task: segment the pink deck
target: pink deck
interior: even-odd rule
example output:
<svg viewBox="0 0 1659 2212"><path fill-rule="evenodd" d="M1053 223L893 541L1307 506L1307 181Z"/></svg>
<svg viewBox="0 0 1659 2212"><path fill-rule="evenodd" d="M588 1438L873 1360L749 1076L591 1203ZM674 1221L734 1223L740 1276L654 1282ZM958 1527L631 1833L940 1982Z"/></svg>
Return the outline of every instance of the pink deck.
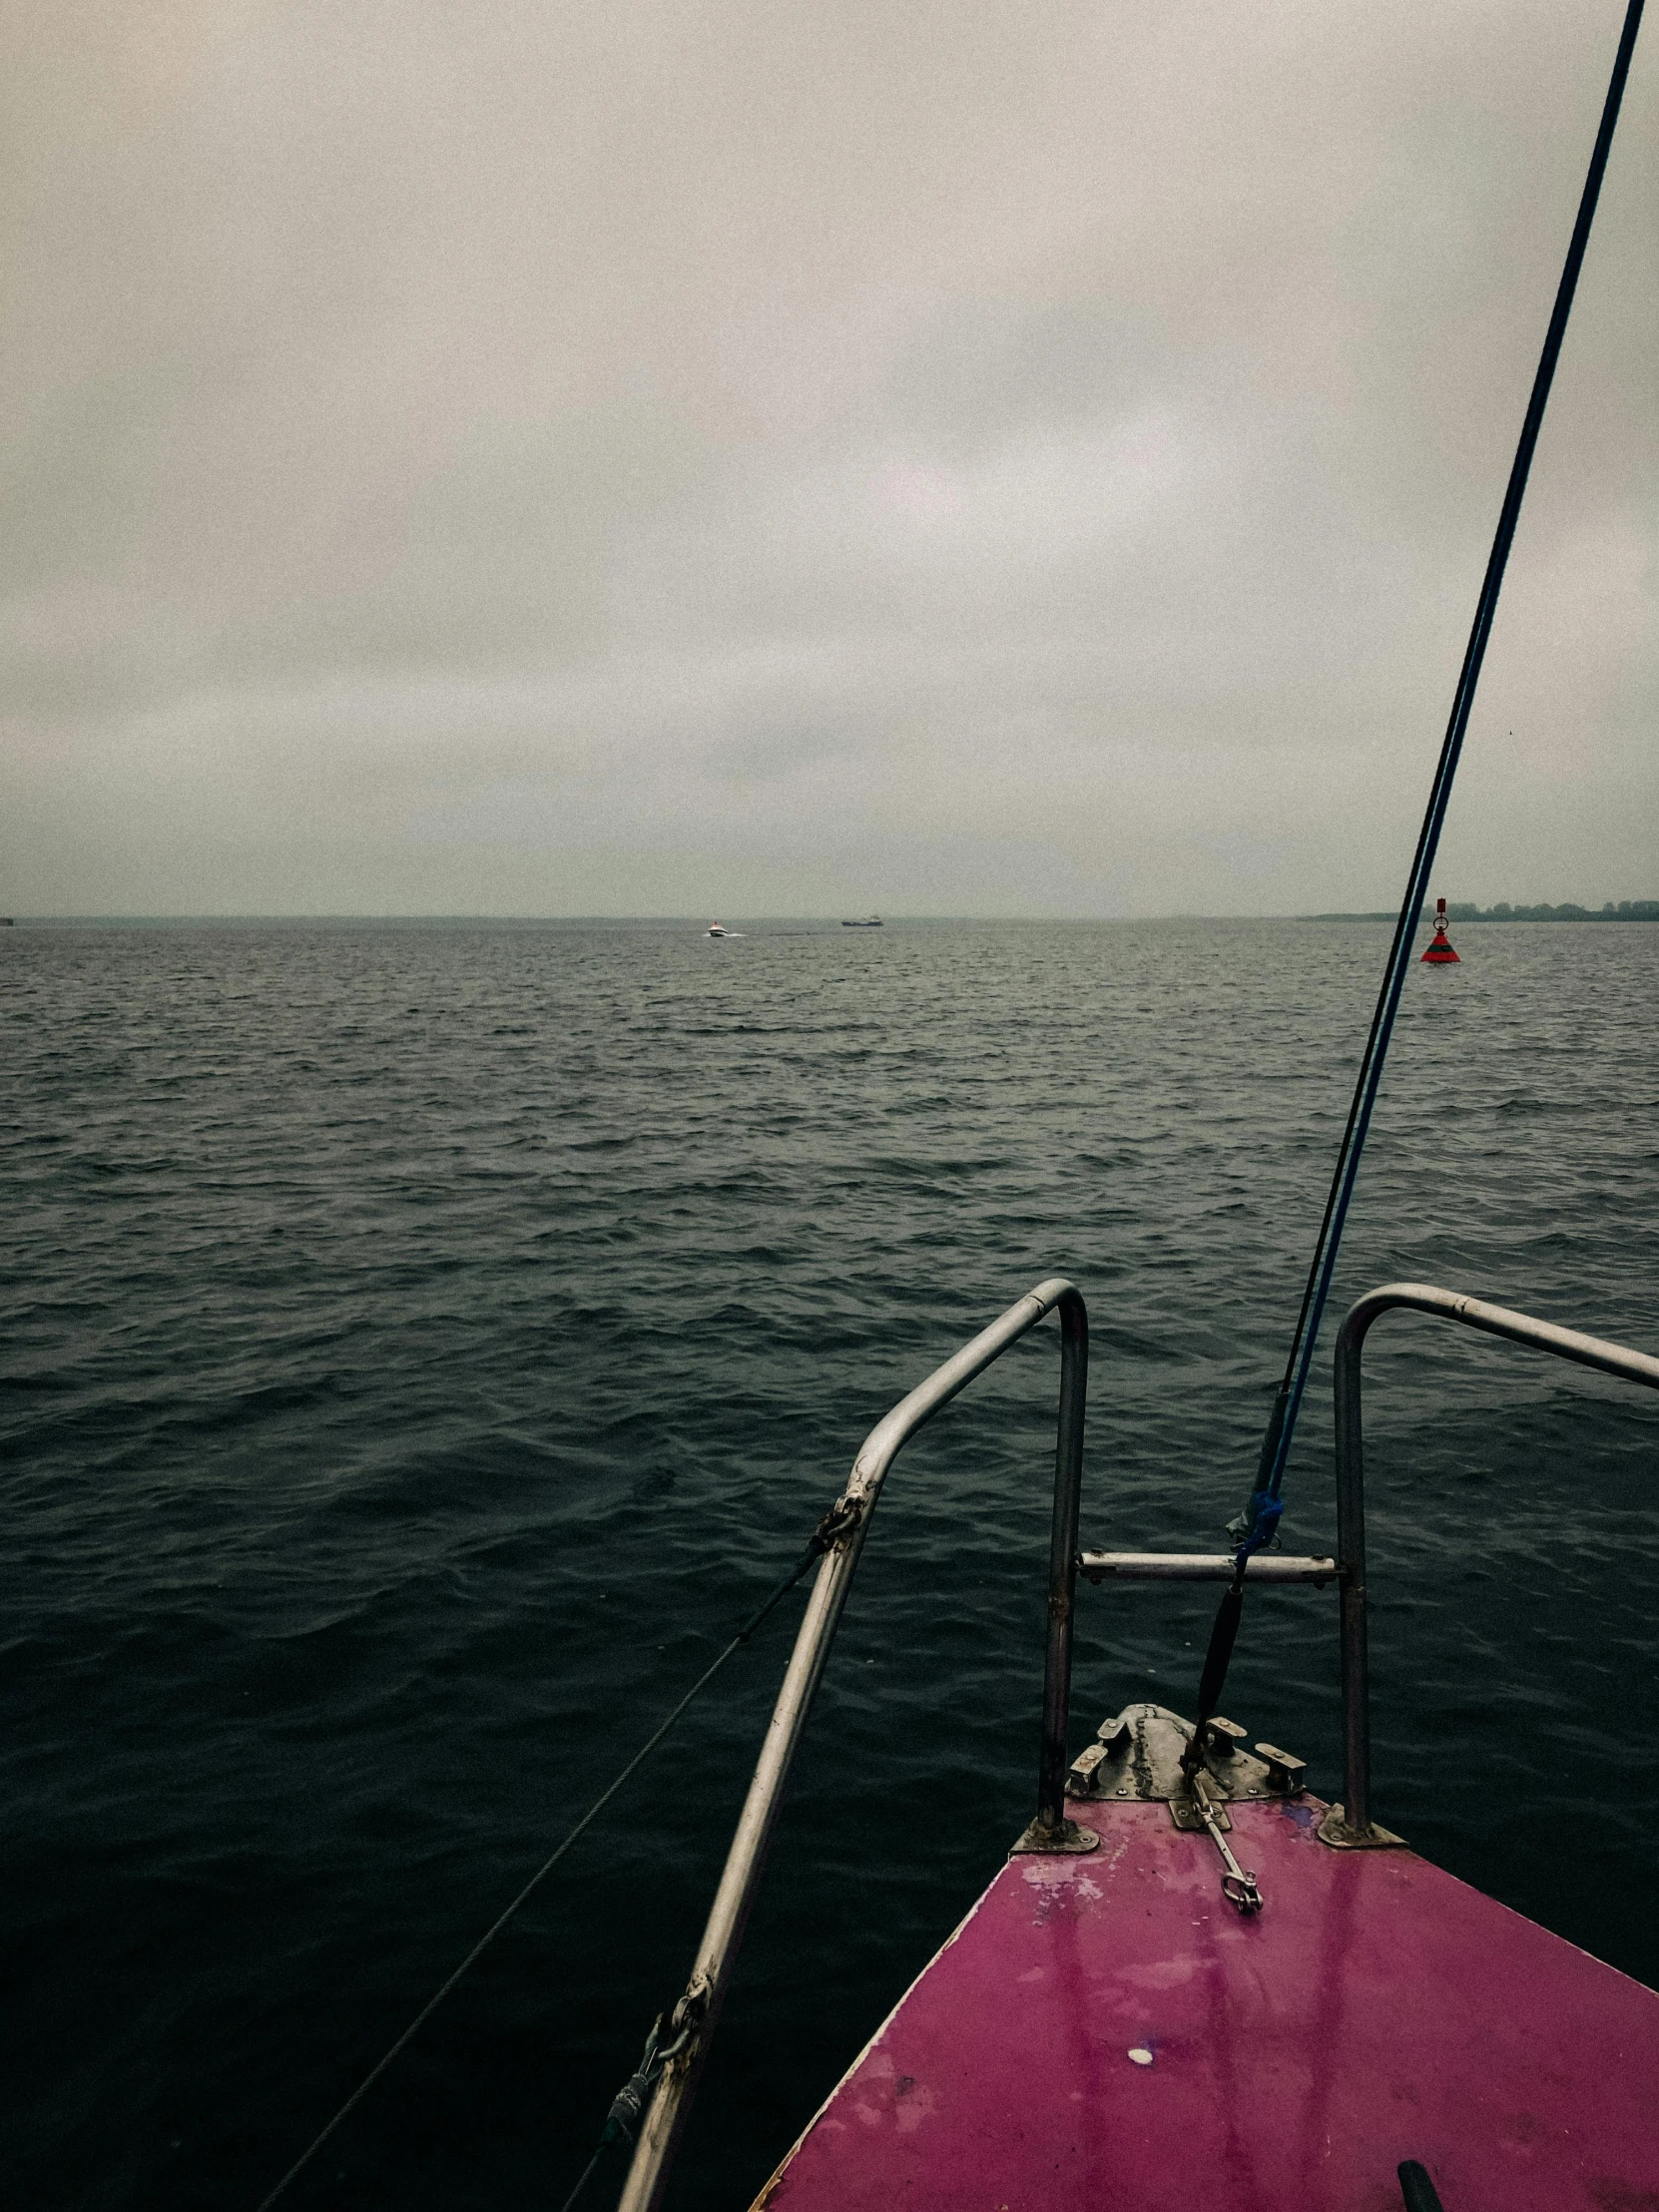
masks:
<svg viewBox="0 0 1659 2212"><path fill-rule="evenodd" d="M1395 2166L1411 2157L1428 2167L1448 2212L1659 2212L1659 1996L1403 1850L1336 1853L1313 1835L1322 1807L1312 1800L1232 1806L1235 1852L1259 1876L1267 1910L1245 1922L1218 1895L1219 1860L1208 1838L1176 1832L1162 1803L1075 1803L1068 1810L1104 1840L1090 1856L1013 1858L837 2088L759 2202L773 2212L1104 2212L1119 2206L1139 2212L1401 2212Z"/></svg>

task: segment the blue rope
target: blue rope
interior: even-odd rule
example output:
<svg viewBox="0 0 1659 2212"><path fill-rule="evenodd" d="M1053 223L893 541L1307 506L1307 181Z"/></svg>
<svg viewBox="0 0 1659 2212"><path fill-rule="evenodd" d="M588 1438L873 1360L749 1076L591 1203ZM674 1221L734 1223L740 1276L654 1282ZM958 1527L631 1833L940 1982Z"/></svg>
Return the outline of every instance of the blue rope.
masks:
<svg viewBox="0 0 1659 2212"><path fill-rule="evenodd" d="M1236 1577L1242 1577L1248 1557L1273 1539L1282 1511L1283 1479L1402 991L1414 951L1414 931L1423 906L1536 445L1584 259L1643 9L1643 0L1629 1L1604 108L1562 274L1516 449L1444 737L1381 987L1285 1371L1264 1439L1257 1478L1245 1512L1229 1531L1237 1536Z"/></svg>

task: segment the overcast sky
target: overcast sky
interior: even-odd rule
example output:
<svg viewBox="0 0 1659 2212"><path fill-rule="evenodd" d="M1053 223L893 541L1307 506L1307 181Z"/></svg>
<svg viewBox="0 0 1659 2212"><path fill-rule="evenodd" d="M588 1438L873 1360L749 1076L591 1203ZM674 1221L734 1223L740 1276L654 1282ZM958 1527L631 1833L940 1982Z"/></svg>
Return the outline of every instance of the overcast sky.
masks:
<svg viewBox="0 0 1659 2212"><path fill-rule="evenodd" d="M0 911L49 912L1030 913L1279 912L1396 902L1612 60L1619 0L18 0L0 37ZM1478 900L1659 896L1659 26L1649 25L1630 88L1435 883Z"/></svg>

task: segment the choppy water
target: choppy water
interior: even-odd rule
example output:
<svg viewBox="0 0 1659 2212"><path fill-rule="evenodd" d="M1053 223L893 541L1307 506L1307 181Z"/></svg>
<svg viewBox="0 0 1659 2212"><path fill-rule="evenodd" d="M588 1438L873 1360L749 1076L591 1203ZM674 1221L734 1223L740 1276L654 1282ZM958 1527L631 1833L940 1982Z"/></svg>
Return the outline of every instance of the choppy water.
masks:
<svg viewBox="0 0 1659 2212"><path fill-rule="evenodd" d="M715 945L683 926L28 928L0 932L6 1202L4 1783L10 2203L85 2208L251 2206L798 1547L884 1406L1026 1286L1058 1269L1085 1288L1095 1332L1085 1539L1209 1545L1240 1502L1288 1330L1386 933L1271 924L815 928L789 923ZM1659 1981L1659 1528L1651 1399L1464 1334L1395 1319L1374 1338L1371 1392L1378 1812L1445 1865L1637 1975ZM1035 1747L1055 1349L1039 1336L959 1401L900 1460L874 1528L697 2114L676 2201L741 2206L1027 1818ZM1468 927L1462 968L1413 973L1339 1290L1401 1275L1437 1280L1650 1348L1659 1343L1659 927ZM362 2109L290 2202L370 2208L558 2205L655 2010L680 1987L788 1642L782 1620L573 1858ZM1336 1647L1329 1595L1254 1599L1227 1705L1336 1786ZM1213 1591L1082 1592L1077 1733L1134 1695L1189 1705ZM1291 1469L1293 1546L1332 1542L1328 1385L1322 1381Z"/></svg>

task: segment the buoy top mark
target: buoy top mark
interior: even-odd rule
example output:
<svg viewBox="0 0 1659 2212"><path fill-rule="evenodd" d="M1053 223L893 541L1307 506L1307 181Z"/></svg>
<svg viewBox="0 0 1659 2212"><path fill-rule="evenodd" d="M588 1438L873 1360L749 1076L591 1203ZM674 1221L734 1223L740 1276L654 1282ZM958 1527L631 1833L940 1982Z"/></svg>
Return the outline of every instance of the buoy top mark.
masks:
<svg viewBox="0 0 1659 2212"><path fill-rule="evenodd" d="M1421 962L1427 964L1439 964L1458 963L1459 957L1447 939L1446 901L1442 896L1435 900L1434 933L1430 944L1421 955Z"/></svg>

